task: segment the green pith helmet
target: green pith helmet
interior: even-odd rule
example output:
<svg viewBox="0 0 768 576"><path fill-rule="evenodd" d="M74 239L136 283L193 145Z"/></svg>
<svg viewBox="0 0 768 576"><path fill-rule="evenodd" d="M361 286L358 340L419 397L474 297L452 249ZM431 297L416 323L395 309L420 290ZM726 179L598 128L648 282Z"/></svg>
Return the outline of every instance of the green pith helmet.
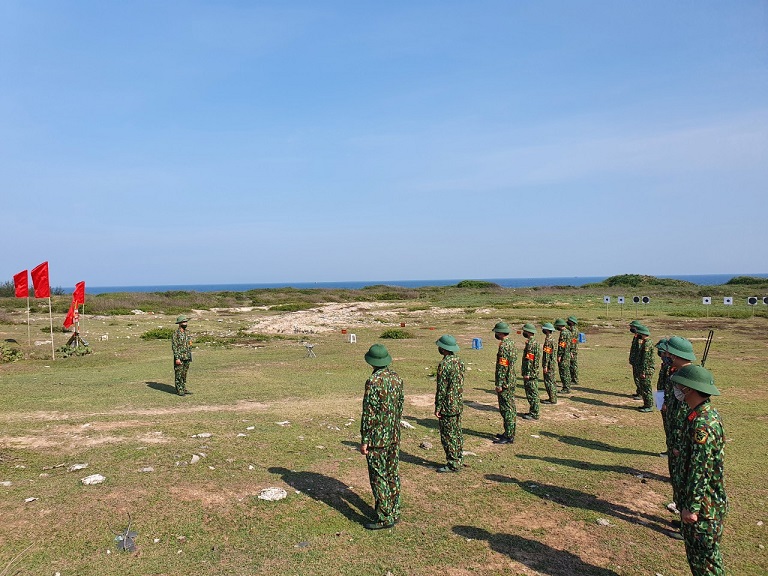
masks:
<svg viewBox="0 0 768 576"><path fill-rule="evenodd" d="M184 323L189 321L188 317L185 315L179 315L177 318L175 323L178 324Z"/></svg>
<svg viewBox="0 0 768 576"><path fill-rule="evenodd" d="M632 327L636 327L635 328L642 325L642 323L638 320L633 320L628 324Z"/></svg>
<svg viewBox="0 0 768 576"><path fill-rule="evenodd" d="M374 367L384 367L389 365L393 361L386 347L381 344L373 344L365 355L365 361L370 365Z"/></svg>
<svg viewBox="0 0 768 576"><path fill-rule="evenodd" d="M574 325L578 324L578 319L574 316L570 316L567 318L567 322L569 323L573 323Z"/></svg>
<svg viewBox="0 0 768 576"><path fill-rule="evenodd" d="M668 354L693 362L697 359L694 353L692 343L688 340L679 336L673 336L667 340L667 350Z"/></svg>
<svg viewBox="0 0 768 576"><path fill-rule="evenodd" d="M636 327L636 333L647 337L650 336L650 332L649 328L641 324L637 326Z"/></svg>
<svg viewBox="0 0 768 576"><path fill-rule="evenodd" d="M500 321L494 327L492 331L496 333L509 334L511 331L507 323L506 322Z"/></svg>
<svg viewBox="0 0 768 576"><path fill-rule="evenodd" d="M564 327L567 325L566 321L561 318L557 318L554 323L555 328Z"/></svg>
<svg viewBox="0 0 768 576"><path fill-rule="evenodd" d="M441 336L435 343L438 347L451 352L459 352L459 347L455 338L451 335L446 334Z"/></svg>
<svg viewBox="0 0 768 576"><path fill-rule="evenodd" d="M703 367L698 365L691 364L683 367L672 375L671 379L673 383L690 388L702 393L712 395L720 395L720 391L715 387L712 373Z"/></svg>
<svg viewBox="0 0 768 576"><path fill-rule="evenodd" d="M522 328L522 332L527 332L531 334L535 334L536 333L536 329L534 325L530 323L526 323Z"/></svg>
<svg viewBox="0 0 768 576"><path fill-rule="evenodd" d="M547 322L547 323L542 324L542 331L547 330L551 332L553 332L555 329L553 325L551 323Z"/></svg>
<svg viewBox="0 0 768 576"><path fill-rule="evenodd" d="M666 352L667 350L667 344L668 340L667 338L663 338L659 340L655 346L660 352Z"/></svg>

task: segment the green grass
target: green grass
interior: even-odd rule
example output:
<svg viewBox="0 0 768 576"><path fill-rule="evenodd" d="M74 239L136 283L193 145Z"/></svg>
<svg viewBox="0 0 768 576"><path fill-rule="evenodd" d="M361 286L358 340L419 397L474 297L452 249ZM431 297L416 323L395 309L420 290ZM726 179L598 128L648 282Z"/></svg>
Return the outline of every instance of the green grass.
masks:
<svg viewBox="0 0 768 576"><path fill-rule="evenodd" d="M370 322L355 326L358 344L351 344L338 330L312 335L249 334L251 321L278 313L270 310L204 312L189 324L196 346L188 380L193 396L174 396L170 342L140 338L145 332L173 326L175 314L218 307L201 296L160 295L173 305L163 315L83 316L82 332L94 354L50 361L50 345L26 347L27 332L18 312L6 308L0 336L17 340L27 359L0 365L0 480L13 483L0 489L0 574L19 555L6 574L144 575L337 574L347 575L516 574L689 574L682 545L663 534L671 517L664 508L670 497L659 414L638 414L627 395L633 386L627 364L629 307L604 309L602 294L583 290L420 289L414 298L392 301L392 329L404 321L414 338L385 342L406 385L405 419L416 428L402 430L403 520L394 530L370 533L360 525L373 506L364 458L357 452L363 383L370 371L362 355L382 334L381 309L370 310ZM767 321L764 315L740 319L674 315L689 296L665 291L642 311L654 337L675 333L691 338L699 355L710 327L716 332L707 364L724 394L715 400L727 432L726 481L731 502L723 548L730 574L766 574L763 527L768 469L765 458ZM580 347L581 388L554 407L545 407L540 422L518 421L518 439L512 447L494 446L489 439L501 427L492 380L495 350L490 328L501 318L514 327L576 314L588 342ZM466 365L464 428L467 469L447 478L433 470L444 461L432 409L437 337L446 331L457 336ZM354 293L289 291L284 302L350 302ZM126 529L129 512L138 535L136 555L116 551L113 530ZM212 297L246 307L254 297L276 306L276 294L248 293ZM277 503L258 500L258 491L272 485L286 488L289 497ZM101 486L82 486L79 479L97 472L108 478ZM129 294L121 296L120 306L141 309ZM33 328L47 323L47 311L33 316ZM317 358L307 358L303 340L313 343ZM483 338L483 350L469 349L473 337ZM88 462L87 470L67 472L69 465ZM518 411L525 411L524 395L517 389ZM453 309L448 313L432 312L432 305ZM360 290L364 302L381 301ZM206 455L195 465L189 459L200 452ZM57 347L69 336L55 334ZM427 440L434 449L419 448Z"/></svg>

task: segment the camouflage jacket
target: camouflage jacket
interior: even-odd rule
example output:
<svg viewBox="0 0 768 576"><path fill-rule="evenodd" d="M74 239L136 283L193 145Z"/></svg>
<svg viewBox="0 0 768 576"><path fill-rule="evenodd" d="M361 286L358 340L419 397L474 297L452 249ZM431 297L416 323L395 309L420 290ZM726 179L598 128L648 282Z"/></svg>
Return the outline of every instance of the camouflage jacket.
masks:
<svg viewBox="0 0 768 576"><path fill-rule="evenodd" d="M463 382L465 370L464 362L460 358L454 354L447 354L440 362L437 369L437 385L435 399L435 408L441 415L448 416L458 415L462 413L463 409Z"/></svg>
<svg viewBox="0 0 768 576"><path fill-rule="evenodd" d="M570 358L571 348L571 333L567 328L563 328L560 332L558 342L557 357L559 363L564 356Z"/></svg>
<svg viewBox="0 0 768 576"><path fill-rule="evenodd" d="M362 407L361 428L361 443L374 447L383 447L400 443L400 424L402 416L404 402L403 381L395 372L388 367L383 367L375 370L365 383L365 390Z"/></svg>
<svg viewBox="0 0 768 576"><path fill-rule="evenodd" d="M540 348L538 342L536 342L535 337L531 336L527 341L523 352L521 370L521 376L531 379L537 379L540 359Z"/></svg>
<svg viewBox="0 0 768 576"><path fill-rule="evenodd" d="M516 384L516 376L515 367L517 360L517 353L514 342L510 337L507 337L500 342L497 354L495 373L495 387L503 389L514 388Z"/></svg>
<svg viewBox="0 0 768 576"><path fill-rule="evenodd" d="M634 334L630 348L629 355L629 363L633 366L635 366L639 345L639 340L640 338L638 334Z"/></svg>
<svg viewBox="0 0 768 576"><path fill-rule="evenodd" d="M568 328L571 336L571 346L572 350L571 351L573 356L576 356L578 352L578 330L575 326L572 328Z"/></svg>
<svg viewBox="0 0 768 576"><path fill-rule="evenodd" d="M191 344L191 340L187 331L179 327L174 333L172 337L172 349L174 360L188 361L192 361Z"/></svg>
<svg viewBox="0 0 768 576"><path fill-rule="evenodd" d="M655 370L655 362L656 352L650 338L645 338L640 341L638 345L638 350L636 360L637 372L644 375L645 379L649 379L652 377Z"/></svg>
<svg viewBox="0 0 768 576"><path fill-rule="evenodd" d="M669 366L662 361L658 373L657 387L657 391L665 391L665 397L666 399L666 394Z"/></svg>
<svg viewBox="0 0 768 576"><path fill-rule="evenodd" d="M684 402L680 402L675 398L673 390L674 385L671 380L672 375L677 371L673 367L669 367L666 383L665 396L667 431L671 448L682 451L683 447L685 426L689 412L689 406Z"/></svg>
<svg viewBox="0 0 768 576"><path fill-rule="evenodd" d="M542 370L552 371L554 369L555 347L555 343L551 334L546 336L542 348Z"/></svg>
<svg viewBox="0 0 768 576"><path fill-rule="evenodd" d="M727 500L724 483L724 432L719 415L707 399L690 413L686 419L685 438L681 455L684 471L679 507L698 514L701 519L715 519L722 520L727 510Z"/></svg>

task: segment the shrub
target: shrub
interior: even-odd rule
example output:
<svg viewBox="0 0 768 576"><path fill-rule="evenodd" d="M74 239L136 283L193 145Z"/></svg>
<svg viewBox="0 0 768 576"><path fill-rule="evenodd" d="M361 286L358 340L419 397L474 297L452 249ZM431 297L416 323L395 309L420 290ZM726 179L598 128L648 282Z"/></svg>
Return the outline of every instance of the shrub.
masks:
<svg viewBox="0 0 768 576"><path fill-rule="evenodd" d="M145 340L167 340L171 339L175 331L173 328L163 327L165 328L158 328L150 330L141 335L140 337Z"/></svg>
<svg viewBox="0 0 768 576"><path fill-rule="evenodd" d="M70 357L84 356L93 353L89 346L83 346L83 345L75 347L73 346L64 345L56 349L56 353L57 357L65 358Z"/></svg>
<svg viewBox="0 0 768 576"><path fill-rule="evenodd" d="M314 304L310 303L287 303L276 305L271 307L270 310L277 311L292 312L309 309L314 307Z"/></svg>
<svg viewBox="0 0 768 576"><path fill-rule="evenodd" d="M764 278L755 277L747 276L738 276L732 278L725 283L725 285L751 285L768 283L768 279Z"/></svg>
<svg viewBox="0 0 768 576"><path fill-rule="evenodd" d="M0 343L0 363L12 362L18 360L22 358L22 353L20 349L9 345L5 343Z"/></svg>
<svg viewBox="0 0 768 576"><path fill-rule="evenodd" d="M500 288L499 284L487 281L473 280L463 280L458 283L455 287L462 288Z"/></svg>
<svg viewBox="0 0 768 576"><path fill-rule="evenodd" d="M384 331L380 336L380 338L385 339L405 339L414 338L413 334L407 331L400 328L392 328Z"/></svg>

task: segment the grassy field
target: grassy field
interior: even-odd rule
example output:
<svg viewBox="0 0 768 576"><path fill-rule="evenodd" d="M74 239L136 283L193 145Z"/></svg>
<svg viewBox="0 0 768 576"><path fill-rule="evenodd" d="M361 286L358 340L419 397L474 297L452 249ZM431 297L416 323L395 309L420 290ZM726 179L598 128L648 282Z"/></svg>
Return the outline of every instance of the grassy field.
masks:
<svg viewBox="0 0 768 576"><path fill-rule="evenodd" d="M630 340L625 324L636 315L634 305L604 307L602 295L643 295L645 290L561 289L521 290L394 289L381 287L357 291L260 291L214 295L123 295L89 299L81 330L94 354L50 361L50 344L27 346L26 316L12 299L0 300L0 338L18 340L26 359L0 365L0 575L249 575L253 574L430 575L688 575L683 544L668 537L670 496L660 415L637 413L627 356ZM765 529L767 496L768 318L764 308L701 306L701 295L745 297L755 291L750 287L658 289L637 314L651 327L653 340L672 333L691 338L700 355L709 329L716 330L707 365L723 394L714 401L727 429L726 478L730 502L723 551L731 575L768 574ZM579 348L580 386L555 406L543 406L539 422L518 421L518 439L511 447L490 443L501 427L493 385L495 346L490 330L497 320L538 323L571 314L578 316L588 341ZM403 518L393 530L368 532L361 525L374 512L364 457L357 452L363 385L370 371L362 355L373 342L385 342L406 385L405 418L414 428L403 430L401 461ZM445 462L433 413L436 340L443 332L456 335L468 366L464 391L465 467L461 474L439 475L434 469ZM148 330L171 326L178 312L191 313L190 331L198 342L187 382L193 396L175 396L169 341L141 339ZM114 533L127 529L129 513L138 536L136 553L117 551ZM32 340L47 340L47 309L33 314ZM288 497L276 503L257 499L267 486L287 489ZM379 340L384 330L402 324L413 339ZM79 480L96 472L106 477L104 484L86 487ZM325 302L341 307L334 313L310 309ZM518 387L518 411L528 410ZM305 342L313 344L316 358L307 357ZM484 348L470 349L471 340L480 337ZM153 314L114 314L138 308ZM57 348L70 335L54 333ZM88 468L69 472L70 465L87 463ZM353 345L342 328L358 337Z"/></svg>

